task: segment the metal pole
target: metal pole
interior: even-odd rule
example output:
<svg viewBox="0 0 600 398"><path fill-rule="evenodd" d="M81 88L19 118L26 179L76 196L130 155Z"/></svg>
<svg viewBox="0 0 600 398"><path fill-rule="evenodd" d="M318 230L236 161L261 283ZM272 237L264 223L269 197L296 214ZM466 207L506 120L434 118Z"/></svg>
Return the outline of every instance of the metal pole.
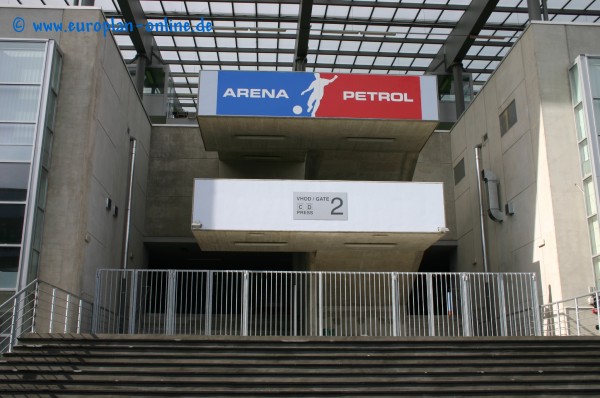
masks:
<svg viewBox="0 0 600 398"><path fill-rule="evenodd" d="M124 247L123 250L122 267L125 271L127 269L127 265L129 246L130 235L131 221L131 212L133 191L134 181L134 173L136 154L136 148L137 142L135 138L131 138L130 142L131 146L131 150L130 157L131 155L129 174L128 190L127 199L127 205L125 225Z"/></svg>
<svg viewBox="0 0 600 398"><path fill-rule="evenodd" d="M542 5L543 19L544 21L548 21L549 20L548 7L547 0L542 0Z"/></svg>
<svg viewBox="0 0 600 398"><path fill-rule="evenodd" d="M212 323L212 301L213 279L213 271L207 271L206 276L207 280L206 281L206 287L205 310L205 335L211 335Z"/></svg>
<svg viewBox="0 0 600 398"><path fill-rule="evenodd" d="M484 272L489 272L488 268L487 247L487 243L485 231L485 212L484 208L482 188L480 158L480 153L482 147L480 143L479 145L475 146L475 157L477 180L478 195L480 212L480 225L481 231L482 253L482 257Z"/></svg>
<svg viewBox="0 0 600 398"><path fill-rule="evenodd" d="M472 336L471 323L471 313L470 296L468 276L467 274L461 274L460 282L461 288L461 312L463 331L463 336Z"/></svg>
<svg viewBox="0 0 600 398"><path fill-rule="evenodd" d="M39 297L39 282L36 282L34 298L33 314L32 318L31 333L35 333L35 325L37 313L37 309Z"/></svg>
<svg viewBox="0 0 600 398"><path fill-rule="evenodd" d="M69 312L70 298L70 294L67 294L66 301L65 315L64 330L65 335L68 331L68 326Z"/></svg>
<svg viewBox="0 0 600 398"><path fill-rule="evenodd" d="M319 272L318 277L318 336L323 336L323 281L322 276L323 276L321 272Z"/></svg>
<svg viewBox="0 0 600 398"><path fill-rule="evenodd" d="M100 307L100 297L101 285L100 287L101 279L101 271L97 269L96 275L96 279L95 294L93 306L92 311L92 333L97 333L98 331L100 313L99 315Z"/></svg>
<svg viewBox="0 0 600 398"><path fill-rule="evenodd" d="M497 275L498 287L498 301L500 321L500 336L507 336L508 329L507 324L506 302L505 291L504 276L501 274Z"/></svg>
<svg viewBox="0 0 600 398"><path fill-rule="evenodd" d="M429 336L435 336L436 334L434 319L435 314L433 286L433 277L431 273L426 273L427 293L427 301L428 323L428 328Z"/></svg>
<svg viewBox="0 0 600 398"><path fill-rule="evenodd" d="M9 352L12 352L12 350L14 343L16 339L15 333L16 319L17 302L17 298L15 297L13 304L12 318L11 321L11 328L9 342Z"/></svg>
<svg viewBox="0 0 600 398"><path fill-rule="evenodd" d="M78 312L78 316L76 333L79 334L81 333L81 325L82 317L83 305L83 301L81 298L79 301Z"/></svg>
<svg viewBox="0 0 600 398"><path fill-rule="evenodd" d="M138 289L138 276L139 272L138 270L134 270L131 275L130 288L129 313L128 334L135 334L136 332L137 304L138 298L137 287Z"/></svg>
<svg viewBox="0 0 600 398"><path fill-rule="evenodd" d="M392 314L393 336L399 336L398 319L398 310L399 306L398 297L398 274L393 272L392 277L392 293L391 297L392 305Z"/></svg>
<svg viewBox="0 0 600 398"><path fill-rule="evenodd" d="M49 325L49 333L53 333L53 324L54 318L55 304L56 292L56 288L53 288L52 294L51 309Z"/></svg>
<svg viewBox="0 0 600 398"><path fill-rule="evenodd" d="M167 303L166 301L165 332L168 335L173 335L175 331L175 315L177 278L177 274L175 270L170 270L167 277L168 278L166 296Z"/></svg>
<svg viewBox="0 0 600 398"><path fill-rule="evenodd" d="M244 270L243 275L242 298L242 336L248 336L248 317L249 299L248 294L249 296L249 272Z"/></svg>

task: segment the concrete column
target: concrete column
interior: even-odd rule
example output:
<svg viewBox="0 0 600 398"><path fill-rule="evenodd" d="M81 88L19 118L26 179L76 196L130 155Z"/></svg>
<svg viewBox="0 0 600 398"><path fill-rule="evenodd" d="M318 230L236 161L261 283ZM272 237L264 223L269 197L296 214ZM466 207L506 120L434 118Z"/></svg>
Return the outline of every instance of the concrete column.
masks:
<svg viewBox="0 0 600 398"><path fill-rule="evenodd" d="M539 0L527 0L528 10L529 17L530 21L538 21L542 19L541 8L541 6Z"/></svg>
<svg viewBox="0 0 600 398"><path fill-rule="evenodd" d="M463 81L462 66L462 62L457 62L451 66L453 74L454 83L456 114L457 120L465 109L465 103Z"/></svg>
<svg viewBox="0 0 600 398"><path fill-rule="evenodd" d="M293 69L295 71L305 71L307 62L306 58L297 58L294 60Z"/></svg>
<svg viewBox="0 0 600 398"><path fill-rule="evenodd" d="M135 82L136 88L140 97L143 97L144 81L145 75L145 71L147 64L147 58L143 55L138 55L137 62L136 74L136 78Z"/></svg>

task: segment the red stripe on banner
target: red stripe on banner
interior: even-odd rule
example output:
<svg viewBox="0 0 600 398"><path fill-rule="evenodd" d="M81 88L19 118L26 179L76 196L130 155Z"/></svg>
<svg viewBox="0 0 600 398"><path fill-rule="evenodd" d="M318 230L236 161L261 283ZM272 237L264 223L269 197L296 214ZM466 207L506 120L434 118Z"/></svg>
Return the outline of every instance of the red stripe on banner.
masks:
<svg viewBox="0 0 600 398"><path fill-rule="evenodd" d="M321 73L323 95L319 103L317 91L313 106L317 109L315 117L337 117L420 120L422 118L420 77L416 76L362 75L350 75L326 73Z"/></svg>

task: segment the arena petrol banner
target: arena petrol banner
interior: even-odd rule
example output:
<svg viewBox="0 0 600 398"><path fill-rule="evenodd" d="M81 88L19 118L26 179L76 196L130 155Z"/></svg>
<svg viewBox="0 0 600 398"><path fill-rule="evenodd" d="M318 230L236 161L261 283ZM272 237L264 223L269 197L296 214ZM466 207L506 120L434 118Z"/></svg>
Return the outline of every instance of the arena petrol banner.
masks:
<svg viewBox="0 0 600 398"><path fill-rule="evenodd" d="M438 120L436 76L403 76L329 73L237 71L200 71L198 116L254 116L279 117L384 119L411 120Z"/></svg>

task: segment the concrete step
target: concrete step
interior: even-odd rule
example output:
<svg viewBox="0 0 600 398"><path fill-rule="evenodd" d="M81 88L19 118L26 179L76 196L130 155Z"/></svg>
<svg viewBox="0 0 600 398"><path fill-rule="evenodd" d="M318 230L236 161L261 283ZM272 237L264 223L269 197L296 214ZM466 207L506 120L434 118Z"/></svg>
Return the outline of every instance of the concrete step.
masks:
<svg viewBox="0 0 600 398"><path fill-rule="evenodd" d="M533 358L529 360L517 359L512 357L498 358L480 358L476 359L447 357L443 356L426 361L422 358L405 359L401 361L396 358L390 358L384 359L368 357L343 359L334 356L324 359L305 358L301 360L293 356L283 359L245 357L247 358L226 357L216 359L212 357L204 358L200 357L194 358L185 357L171 358L172 362L182 365L197 365L216 366L220 365L239 366L308 366L312 367L333 365L350 367L401 366L407 367L422 366L434 367L439 366L455 366L459 364L474 366L485 366L491 363L504 366L535 366L541 364L584 366L592 366L598 363L598 359L588 357L584 359L580 358L561 357ZM84 363L108 366L126 363L136 366L149 364L153 360L158 360L162 363L169 358L161 356L131 357L116 358L115 356L97 357L77 357L68 355L38 356L33 354L28 356L5 356L5 360L11 363L36 364L79 364Z"/></svg>
<svg viewBox="0 0 600 398"><path fill-rule="evenodd" d="M0 359L0 396L71 397L162 397L166 396L241 397L359 397L511 396L566 397L600 396L600 339L466 339L425 339L419 340L397 339L294 339L186 337L156 336L48 336L27 336L14 351Z"/></svg>
<svg viewBox="0 0 600 398"><path fill-rule="evenodd" d="M248 367L232 366L200 366L193 364L188 366L156 364L148 364L142 367L137 365L123 366L98 366L97 364L57 365L48 365L33 363L26 365L12 363L7 365L0 365L0 375L8 373L67 374L81 372L88 374L125 375L217 375L221 374L254 375L281 375L307 376L324 374L337 375L392 375L403 376L428 374L439 375L481 374L494 375L554 375L587 374L596 375L600 374L600 366L570 366L543 364L532 366L462 366L444 367L440 366L422 367L338 367L333 366L309 367L299 365L261 367L257 366Z"/></svg>
<svg viewBox="0 0 600 398"><path fill-rule="evenodd" d="M480 385L451 384L426 382L422 384L391 386L387 384L377 385L367 385L360 387L343 384L325 386L289 385L284 386L268 384L259 386L247 385L232 386L228 385L215 386L195 385L173 386L161 384L157 385L128 385L121 383L108 382L103 384L70 383L66 384L32 383L6 384L0 385L0 391L3 397L8 397L7 393L12 393L49 394L56 396L63 396L67 394L79 394L83 396L90 394L104 394L111 396L118 394L140 394L144 396L208 396L221 395L230 397L237 396L262 396L277 397L302 396L306 397L329 396L339 397L344 396L362 397L383 396L441 396L445 397L454 396L510 396L517 394L528 396L560 396L564 397L587 396L597 396L600 391L600 383L585 385L560 385L548 384L541 386L531 386L526 383L517 383L502 385L487 383Z"/></svg>

